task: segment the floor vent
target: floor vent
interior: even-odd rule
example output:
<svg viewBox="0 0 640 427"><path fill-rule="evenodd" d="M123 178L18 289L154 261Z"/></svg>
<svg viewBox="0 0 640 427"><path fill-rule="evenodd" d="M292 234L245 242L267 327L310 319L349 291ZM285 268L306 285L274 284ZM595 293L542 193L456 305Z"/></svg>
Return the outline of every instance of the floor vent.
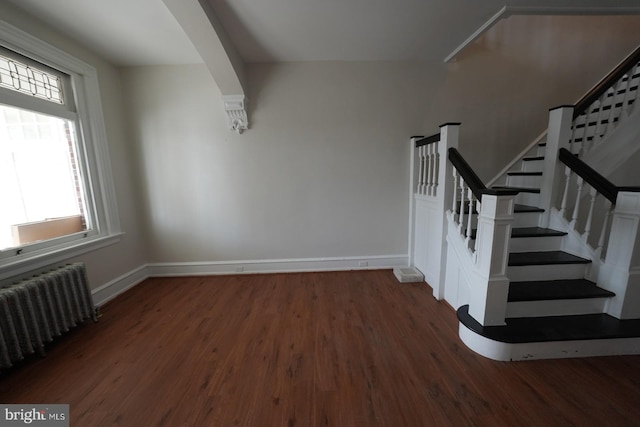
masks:
<svg viewBox="0 0 640 427"><path fill-rule="evenodd" d="M424 281L424 276L420 271L413 267L397 267L393 269L394 276L395 275L399 282L404 283L420 282Z"/></svg>

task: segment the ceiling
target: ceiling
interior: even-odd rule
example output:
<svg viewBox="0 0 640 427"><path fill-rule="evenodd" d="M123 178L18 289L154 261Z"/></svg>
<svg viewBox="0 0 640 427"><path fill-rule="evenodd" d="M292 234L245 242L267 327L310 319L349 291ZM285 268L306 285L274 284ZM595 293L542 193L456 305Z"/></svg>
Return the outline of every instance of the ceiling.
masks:
<svg viewBox="0 0 640 427"><path fill-rule="evenodd" d="M200 0L209 2L245 62L317 61L326 60L351 61L387 61L408 60L441 61L507 4L514 7L538 7L541 12L564 6L563 13L571 6L571 0L373 0ZM45 22L64 34L80 41L116 65L125 66L196 63L203 61L180 26L161 0L12 0L0 0L0 4L8 2ZM606 2L593 0L580 2L582 10L601 10L604 2L608 8L636 9L640 13L638 0L610 0Z"/></svg>

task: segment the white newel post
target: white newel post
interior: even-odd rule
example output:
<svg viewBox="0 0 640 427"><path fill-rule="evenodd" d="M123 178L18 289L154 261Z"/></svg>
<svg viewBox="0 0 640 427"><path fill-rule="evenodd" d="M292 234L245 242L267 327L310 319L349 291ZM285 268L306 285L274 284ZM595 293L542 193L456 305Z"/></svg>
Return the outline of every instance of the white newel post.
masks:
<svg viewBox="0 0 640 427"><path fill-rule="evenodd" d="M550 210L563 182L562 177L564 177L564 167L558 158L559 149L564 148L569 149L569 143L571 136L571 128L573 120L573 106L561 106L550 110L546 145L545 149L544 170L540 192L540 208L544 209L544 213L540 215L540 221L539 225L546 228L549 224Z"/></svg>
<svg viewBox="0 0 640 427"><path fill-rule="evenodd" d="M445 124L440 127L440 141L416 149L415 144L419 137L411 138L410 158L411 196L409 232L409 263L423 273L426 281L433 289L433 296L440 301L444 296L444 282L446 262L446 210L451 206L453 194L453 184L449 178L452 173L452 167L447 158L448 147L458 147L459 124Z"/></svg>
<svg viewBox="0 0 640 427"><path fill-rule="evenodd" d="M481 202L481 208L478 219L478 224L476 248L476 264L478 279L476 283L471 283L469 297L469 314L483 326L504 325L505 322L509 281L506 275L509 253L509 245L513 220L514 204L514 195L493 195L483 194Z"/></svg>
<svg viewBox="0 0 640 427"><path fill-rule="evenodd" d="M640 192L619 191L617 196L605 261L600 271L598 285L613 292L617 295L610 299L607 306L607 313L619 319L633 319L640 318L640 249L637 244L640 238Z"/></svg>
<svg viewBox="0 0 640 427"><path fill-rule="evenodd" d="M408 241L408 260L409 266L414 266L415 264L414 236L415 224L415 208L414 195L416 190L418 177L417 178L418 168L415 145L416 141L422 138L421 136L410 137L409 145L410 158L409 171L410 176L409 197L410 203L409 208Z"/></svg>
<svg viewBox="0 0 640 427"><path fill-rule="evenodd" d="M436 227L434 236L438 241L440 245L439 250L439 263L437 273L437 285L433 284L433 295L438 300L443 300L445 293L445 283L447 255L446 239L447 227L446 211L452 205L454 194L453 182L450 178L453 173L453 165L448 160L448 149L453 147L458 150L460 123L447 123L440 126L440 140L438 143L439 162L437 171L439 186L437 196L437 210L439 217Z"/></svg>

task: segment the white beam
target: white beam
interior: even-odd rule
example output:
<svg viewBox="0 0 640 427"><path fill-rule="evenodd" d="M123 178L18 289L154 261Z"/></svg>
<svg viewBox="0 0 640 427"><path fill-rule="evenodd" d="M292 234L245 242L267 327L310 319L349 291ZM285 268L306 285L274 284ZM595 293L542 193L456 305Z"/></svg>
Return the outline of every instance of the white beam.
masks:
<svg viewBox="0 0 640 427"><path fill-rule="evenodd" d="M246 111L246 102L244 78L244 63L215 14L208 0L162 0L186 33L203 60L223 96L223 101L228 118L230 129L240 132L248 128L248 123ZM238 111L238 106L242 107Z"/></svg>

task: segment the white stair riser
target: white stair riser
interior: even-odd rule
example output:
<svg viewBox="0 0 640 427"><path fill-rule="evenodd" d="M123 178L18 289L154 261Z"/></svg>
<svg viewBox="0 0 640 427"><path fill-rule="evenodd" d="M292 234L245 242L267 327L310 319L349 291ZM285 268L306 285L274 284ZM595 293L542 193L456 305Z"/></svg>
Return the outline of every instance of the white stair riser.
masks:
<svg viewBox="0 0 640 427"><path fill-rule="evenodd" d="M537 160L533 161L523 161L522 164L522 171L531 172L537 172L544 171L544 160Z"/></svg>
<svg viewBox="0 0 640 427"><path fill-rule="evenodd" d="M539 222L540 212L522 212L520 213L515 213L514 218L513 227L534 227L538 226Z"/></svg>
<svg viewBox="0 0 640 427"><path fill-rule="evenodd" d="M530 176L512 175L508 177L507 182L507 186L521 187L530 188L540 188L542 183L542 176Z"/></svg>
<svg viewBox="0 0 640 427"><path fill-rule="evenodd" d="M509 251L512 252L546 251L560 250L562 241L562 236L548 236L544 237L511 238L510 242Z"/></svg>
<svg viewBox="0 0 640 427"><path fill-rule="evenodd" d="M538 146L536 152L535 157L543 156L545 155L546 147L547 146Z"/></svg>
<svg viewBox="0 0 640 427"><path fill-rule="evenodd" d="M608 298L588 298L584 299L557 300L541 301L530 301L508 302L506 317L510 318L523 317L536 317L553 316L570 315L595 314L604 312L605 304Z"/></svg>
<svg viewBox="0 0 640 427"><path fill-rule="evenodd" d="M510 281L523 281L575 279L584 278L587 264L554 264L552 265L539 265L517 266L508 266L507 271L507 276Z"/></svg>
<svg viewBox="0 0 640 427"><path fill-rule="evenodd" d="M531 206L538 206L539 202L539 193L532 193L520 192L515 198L515 203Z"/></svg>

